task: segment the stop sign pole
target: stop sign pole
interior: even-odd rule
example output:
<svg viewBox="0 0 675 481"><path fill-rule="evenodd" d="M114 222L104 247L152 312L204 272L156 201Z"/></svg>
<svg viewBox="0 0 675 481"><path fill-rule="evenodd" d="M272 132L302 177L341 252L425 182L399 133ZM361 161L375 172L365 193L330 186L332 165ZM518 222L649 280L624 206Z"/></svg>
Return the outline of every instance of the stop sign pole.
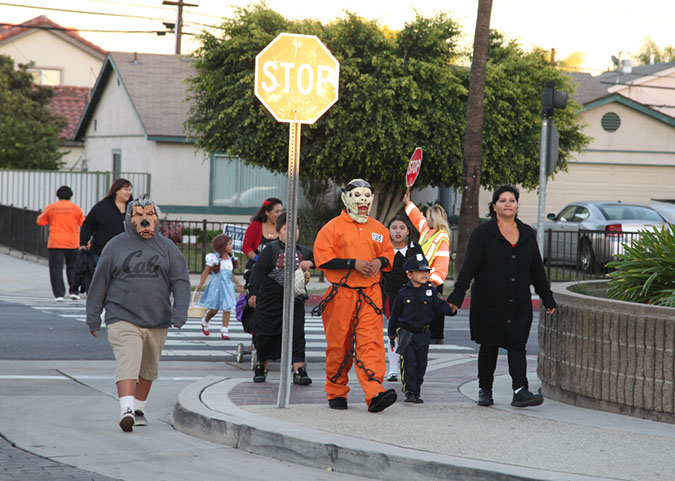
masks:
<svg viewBox="0 0 675 481"><path fill-rule="evenodd" d="M301 134L301 124L312 124L338 100L339 63L316 36L281 33L256 56L254 93L277 121L289 123L288 192L286 205L287 213L284 265L284 287L280 379L277 403L280 408L288 407L290 394L294 304L297 216Z"/></svg>

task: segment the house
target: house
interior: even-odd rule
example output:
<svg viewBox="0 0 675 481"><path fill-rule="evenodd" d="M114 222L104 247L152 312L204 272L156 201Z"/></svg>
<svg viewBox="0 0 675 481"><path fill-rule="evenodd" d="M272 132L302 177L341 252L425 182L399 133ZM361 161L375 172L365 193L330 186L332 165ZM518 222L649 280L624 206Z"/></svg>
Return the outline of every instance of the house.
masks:
<svg viewBox="0 0 675 481"><path fill-rule="evenodd" d="M63 158L66 168L78 168L83 157L83 144L72 140L74 131L88 100L89 90L94 84L107 52L94 44L81 37L75 30L66 28L52 21L45 16L39 16L16 26L0 28L0 54L12 57L16 63L28 64L32 61L33 65L29 70L38 84L51 86L55 92L49 106L52 112L65 118L67 122L59 137L62 142L61 152L66 152Z"/></svg>
<svg viewBox="0 0 675 481"><path fill-rule="evenodd" d="M246 166L239 160L225 155L208 155L196 148L195 139L189 136L184 124L188 117L190 105L186 98L186 79L194 73L191 59L175 55L110 52L106 58L74 136L74 140L84 142L84 154L88 170L123 172L147 172L151 174L151 194L168 218L180 220L225 220L233 222L247 222L266 197L286 198L287 186L286 176L273 173L263 168Z"/></svg>
<svg viewBox="0 0 675 481"><path fill-rule="evenodd" d="M571 74L577 84L576 99L583 107L582 115L587 127L584 133L593 139L583 152L568 160L568 172L557 172L547 183L546 200L546 213L559 212L568 202L582 200L617 200L647 204L653 199L672 199L675 182L675 62L633 68L631 72L625 71L606 72L596 77L581 73ZM538 196L536 191L522 190L519 217L527 224L537 223ZM486 209L492 194L482 190L479 204Z"/></svg>

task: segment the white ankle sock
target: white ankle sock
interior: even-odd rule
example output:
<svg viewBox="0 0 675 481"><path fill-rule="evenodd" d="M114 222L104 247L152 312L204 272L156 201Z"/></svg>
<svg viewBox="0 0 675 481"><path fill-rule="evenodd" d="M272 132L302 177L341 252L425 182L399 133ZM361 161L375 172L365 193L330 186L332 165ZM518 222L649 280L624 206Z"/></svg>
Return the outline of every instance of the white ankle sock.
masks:
<svg viewBox="0 0 675 481"><path fill-rule="evenodd" d="M134 399L134 410L142 411L143 412L145 411L145 407L147 400L145 401L141 401L135 398Z"/></svg>
<svg viewBox="0 0 675 481"><path fill-rule="evenodd" d="M204 316L201 320L201 324L206 327L210 326L208 321L207 322Z"/></svg>
<svg viewBox="0 0 675 481"><path fill-rule="evenodd" d="M223 333L229 333L229 327L221 327L220 331Z"/></svg>
<svg viewBox="0 0 675 481"><path fill-rule="evenodd" d="M134 410L134 396L123 396L119 398L121 413L122 414L123 414L129 409Z"/></svg>

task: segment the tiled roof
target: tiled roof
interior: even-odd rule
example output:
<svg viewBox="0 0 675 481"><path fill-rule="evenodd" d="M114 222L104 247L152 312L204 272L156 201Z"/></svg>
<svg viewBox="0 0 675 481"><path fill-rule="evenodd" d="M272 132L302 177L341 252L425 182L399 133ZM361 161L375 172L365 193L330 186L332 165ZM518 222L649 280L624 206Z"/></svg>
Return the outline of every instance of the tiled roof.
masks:
<svg viewBox="0 0 675 481"><path fill-rule="evenodd" d="M675 61L665 63L661 63L644 65L633 67L631 73L623 73L620 69L611 71L605 72L597 77L604 87L609 88L618 83L623 84L632 83L646 76L657 75L661 72L675 68Z"/></svg>
<svg viewBox="0 0 675 481"><path fill-rule="evenodd" d="M86 47L93 50L99 54L104 56L108 53L98 46L82 37L74 29L67 29L49 19L47 16L42 15L12 27L4 27L0 28L0 43L10 38L29 30L33 30L37 27L47 27L48 31L56 32L67 35ZM48 30L49 27L55 30Z"/></svg>
<svg viewBox="0 0 675 481"><path fill-rule="evenodd" d="M88 124L92 117L110 76L117 71L148 137L186 138L188 134L183 126L188 116L190 105L186 100L186 79L195 74L192 64L192 59L178 55L152 54L120 52L110 52L102 68L92 93L90 102L75 133L77 140L82 140Z"/></svg>
<svg viewBox="0 0 675 481"><path fill-rule="evenodd" d="M66 119L67 123L58 137L62 140L68 140L72 139L80 119L86 107L89 96L89 89L85 87L59 86L52 87L54 94L48 106L53 113Z"/></svg>
<svg viewBox="0 0 675 481"><path fill-rule="evenodd" d="M607 87L598 80L598 77L592 77L589 73L574 72L568 74L574 80L577 85L577 88L575 94L575 100L579 103L583 105L590 102L608 95Z"/></svg>

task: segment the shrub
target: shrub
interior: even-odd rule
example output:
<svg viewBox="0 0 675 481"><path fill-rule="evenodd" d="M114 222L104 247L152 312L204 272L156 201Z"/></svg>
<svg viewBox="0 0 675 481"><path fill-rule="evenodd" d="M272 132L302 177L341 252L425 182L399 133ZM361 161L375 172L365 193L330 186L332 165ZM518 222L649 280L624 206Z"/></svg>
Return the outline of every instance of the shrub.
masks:
<svg viewBox="0 0 675 481"><path fill-rule="evenodd" d="M617 256L620 260L609 262L608 266L617 270L607 275L611 278L609 282L608 297L621 300L665 306L675 307L675 225L669 224L658 228L641 232L640 237L630 244L624 244L625 252Z"/></svg>

